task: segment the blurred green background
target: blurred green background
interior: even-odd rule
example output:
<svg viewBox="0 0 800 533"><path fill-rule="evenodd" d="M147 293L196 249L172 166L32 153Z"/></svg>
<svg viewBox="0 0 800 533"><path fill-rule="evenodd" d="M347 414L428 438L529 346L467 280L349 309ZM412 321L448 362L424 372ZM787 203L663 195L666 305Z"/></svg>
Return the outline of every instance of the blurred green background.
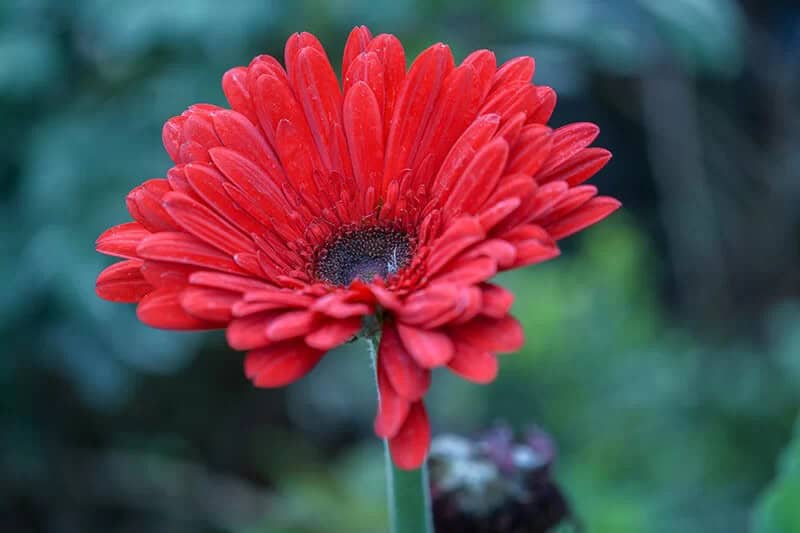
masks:
<svg viewBox="0 0 800 533"><path fill-rule="evenodd" d="M499 380L482 388L438 374L430 400L434 431L471 433L503 419L520 428L535 421L552 433L560 448L556 476L590 533L728 532L791 533L800 531L800 441L790 445L800 400L800 4L793 0L518 0L490 2L455 0L310 0L287 2L259 0L6 0L0 3L0 277L7 285L0 297L0 532L145 532L332 533L385 531L381 443L370 434L375 392L363 345L351 345L327 358L312 375L285 390L255 390L244 379L240 356L226 348L222 334L159 333L136 322L133 306L113 305L94 297L94 277L110 260L94 252L93 240L105 227L125 220L124 194L146 178L163 176L170 163L159 142L162 122L195 101L223 104L220 74L262 52L279 56L290 32L312 30L337 59L352 25L398 34L410 57L437 40L450 43L458 60L475 48L492 48L501 61L520 54L537 57L536 82L556 87L560 99L552 124L588 119L601 125L599 144L614 151L614 160L593 182L626 205L608 221L566 242L564 255L555 261L500 277L518 295L515 312L525 325L528 343L521 353L504 358Z"/></svg>

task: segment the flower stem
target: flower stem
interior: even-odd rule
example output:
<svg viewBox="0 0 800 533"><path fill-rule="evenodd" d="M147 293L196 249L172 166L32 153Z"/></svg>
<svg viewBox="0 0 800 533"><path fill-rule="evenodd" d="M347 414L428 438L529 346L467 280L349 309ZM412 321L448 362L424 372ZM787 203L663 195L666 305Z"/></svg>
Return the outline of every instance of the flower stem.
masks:
<svg viewBox="0 0 800 533"><path fill-rule="evenodd" d="M396 467L391 457L388 440L384 439L386 481L391 533L434 533L427 465L415 470L403 470ZM374 370L376 375L376 388L377 386L377 351L380 339L380 332L366 337ZM380 393L378 389L378 400L380 403Z"/></svg>

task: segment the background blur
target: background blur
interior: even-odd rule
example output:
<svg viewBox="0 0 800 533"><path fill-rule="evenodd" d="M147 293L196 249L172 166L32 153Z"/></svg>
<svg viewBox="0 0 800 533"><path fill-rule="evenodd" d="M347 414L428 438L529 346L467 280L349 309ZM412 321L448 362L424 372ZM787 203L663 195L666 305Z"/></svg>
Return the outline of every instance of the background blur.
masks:
<svg viewBox="0 0 800 533"><path fill-rule="evenodd" d="M287 2L256 0L5 0L0 3L0 278L6 281L0 298L0 530L6 532L148 532L329 533L385 530L381 445L371 434L375 392L363 345L352 345L327 358L312 375L285 390L254 390L243 377L241 358L226 347L222 334L180 334L150 330L135 321L133 306L112 305L94 296L94 277L111 260L94 252L94 238L107 227L127 219L123 195L146 178L162 176L170 163L160 143L161 124L193 102L225 103L218 83L224 70L263 52L282 57L283 43L292 31L316 32L336 60L353 24L399 35L410 58L436 40L450 43L458 61L474 48L492 48L501 61L520 54L537 57L536 82L556 87L560 97L553 125L584 119L602 125L598 144L614 151L614 160L592 183L624 202L624 211L566 243L563 258L501 278L519 294L514 310L527 329L523 353L504 358L500 379L490 387L476 387L439 375L429 402L435 431L471 433L501 418L521 429L534 421L552 433L560 448L556 476L591 533L800 531L800 443L790 446L800 395L800 4L793 0L521 0L486 2L455 0L310 0Z"/></svg>

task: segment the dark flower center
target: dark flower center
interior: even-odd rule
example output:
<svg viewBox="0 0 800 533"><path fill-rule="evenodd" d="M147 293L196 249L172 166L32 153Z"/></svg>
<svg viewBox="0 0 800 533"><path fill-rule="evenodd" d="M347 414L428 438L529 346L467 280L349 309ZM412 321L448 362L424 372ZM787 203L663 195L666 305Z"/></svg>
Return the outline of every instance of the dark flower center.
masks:
<svg viewBox="0 0 800 533"><path fill-rule="evenodd" d="M411 243L408 235L401 230L375 227L344 232L324 245L316 261L315 272L318 278L334 285L346 286L357 279L369 282L376 276L383 278L395 273L405 266L411 258Z"/></svg>

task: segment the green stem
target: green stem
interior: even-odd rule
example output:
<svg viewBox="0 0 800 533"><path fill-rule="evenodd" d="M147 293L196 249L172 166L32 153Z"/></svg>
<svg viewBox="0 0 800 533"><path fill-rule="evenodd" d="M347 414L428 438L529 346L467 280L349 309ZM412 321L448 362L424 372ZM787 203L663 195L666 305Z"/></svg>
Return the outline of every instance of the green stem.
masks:
<svg viewBox="0 0 800 533"><path fill-rule="evenodd" d="M416 470L404 470L397 468L391 458L388 440L384 439L385 465L390 524L390 533L434 533L429 486L427 464ZM372 336L366 337L374 370L376 374L376 388L377 386L377 349L379 345L380 332ZM380 403L380 391L378 391L378 400Z"/></svg>

